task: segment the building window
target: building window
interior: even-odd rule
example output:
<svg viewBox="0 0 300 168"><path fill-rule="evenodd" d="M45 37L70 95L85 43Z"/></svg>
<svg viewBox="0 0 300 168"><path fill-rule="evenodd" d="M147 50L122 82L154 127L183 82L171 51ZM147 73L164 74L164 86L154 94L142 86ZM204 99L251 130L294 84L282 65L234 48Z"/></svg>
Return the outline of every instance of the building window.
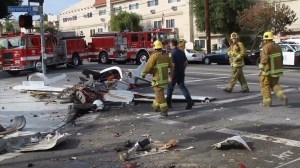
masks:
<svg viewBox="0 0 300 168"><path fill-rule="evenodd" d="M154 21L154 26L152 27L157 28L162 28L162 21Z"/></svg>
<svg viewBox="0 0 300 168"><path fill-rule="evenodd" d="M181 2L181 0L168 0L168 3Z"/></svg>
<svg viewBox="0 0 300 168"><path fill-rule="evenodd" d="M175 26L175 19L169 19L171 20L166 20L166 28L174 28Z"/></svg>
<svg viewBox="0 0 300 168"><path fill-rule="evenodd" d="M103 28L98 28L98 33L102 33L103 32Z"/></svg>
<svg viewBox="0 0 300 168"><path fill-rule="evenodd" d="M129 10L132 10L140 8L139 7L139 3L134 3L136 4L129 4Z"/></svg>
<svg viewBox="0 0 300 168"><path fill-rule="evenodd" d="M89 13L85 14L82 16L85 18L91 18L92 16L92 12Z"/></svg>
<svg viewBox="0 0 300 168"><path fill-rule="evenodd" d="M205 44L206 46L205 41L204 39L199 39L201 40L195 40L195 42L194 46L195 44L194 48L196 49L200 49L205 48Z"/></svg>
<svg viewBox="0 0 300 168"><path fill-rule="evenodd" d="M147 3L148 7L157 6L158 6L158 0L148 0Z"/></svg>
<svg viewBox="0 0 300 168"><path fill-rule="evenodd" d="M117 13L122 11L122 7L120 6L118 7L114 7L113 9L113 13Z"/></svg>
<svg viewBox="0 0 300 168"><path fill-rule="evenodd" d="M106 15L106 10L99 10L99 15L101 16L102 15Z"/></svg>
<svg viewBox="0 0 300 168"><path fill-rule="evenodd" d="M77 16L73 16L72 19L73 20L77 20Z"/></svg>
<svg viewBox="0 0 300 168"><path fill-rule="evenodd" d="M90 36L93 36L95 33L95 29L90 29Z"/></svg>

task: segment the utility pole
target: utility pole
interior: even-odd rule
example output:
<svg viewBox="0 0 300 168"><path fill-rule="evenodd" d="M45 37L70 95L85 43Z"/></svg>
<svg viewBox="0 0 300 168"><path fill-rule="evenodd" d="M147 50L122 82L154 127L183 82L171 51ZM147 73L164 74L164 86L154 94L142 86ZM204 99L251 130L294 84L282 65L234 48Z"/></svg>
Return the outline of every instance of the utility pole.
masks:
<svg viewBox="0 0 300 168"><path fill-rule="evenodd" d="M211 53L211 37L210 33L211 35L210 26L210 21L209 6L209 0L205 0L205 19L206 27L205 25L206 29L205 27L206 31L206 43L207 53Z"/></svg>

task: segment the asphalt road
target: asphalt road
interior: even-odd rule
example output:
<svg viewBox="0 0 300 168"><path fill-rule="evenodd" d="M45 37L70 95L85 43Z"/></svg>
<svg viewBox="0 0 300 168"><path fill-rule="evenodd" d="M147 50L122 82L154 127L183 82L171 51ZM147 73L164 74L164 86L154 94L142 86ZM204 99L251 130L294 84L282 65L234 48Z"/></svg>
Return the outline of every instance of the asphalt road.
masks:
<svg viewBox="0 0 300 168"><path fill-rule="evenodd" d="M124 143L128 140L134 141L143 139L142 134L149 134L151 139L166 142L171 139L178 139L178 144L171 150L164 153L131 159L137 163L139 167L190 167L213 168L232 168L239 167L240 162L248 168L298 168L300 163L300 117L299 113L300 105L299 83L300 69L285 69L284 74L280 81L289 99L289 105L284 108L273 94L273 107L260 107L261 98L258 77L258 71L256 66L245 66L244 71L251 93L239 93L240 87L238 82L232 93L225 93L221 90L226 86L231 70L228 65L216 65L190 64L187 69L186 76L186 84L192 95L197 96L211 96L217 99L208 103L197 103L192 110L185 110L185 102L178 102L173 104L174 108L169 113L169 117L162 117L152 111L150 103L140 103L133 106L115 107L106 112L83 115L74 127L67 127L62 130L72 134L65 143L50 151L28 153L0 162L0 167L27 167L28 163L32 163L34 167L68 167L72 168L91 167L122 167L124 163L118 159L118 151L122 150ZM252 152L242 148L227 148L223 150L213 150L212 145L235 135L241 135L251 148ZM26 79L26 71L16 78L0 71L0 87L8 87L17 84ZM62 67L55 70L49 70L49 76L54 76L65 72L72 83L76 83L81 70ZM86 62L81 68L86 68L97 70L112 66ZM134 91L153 93L150 87L140 83ZM137 65L123 65L120 67L132 69ZM186 148L191 146L195 149L183 151L174 150ZM174 94L181 94L177 87Z"/></svg>

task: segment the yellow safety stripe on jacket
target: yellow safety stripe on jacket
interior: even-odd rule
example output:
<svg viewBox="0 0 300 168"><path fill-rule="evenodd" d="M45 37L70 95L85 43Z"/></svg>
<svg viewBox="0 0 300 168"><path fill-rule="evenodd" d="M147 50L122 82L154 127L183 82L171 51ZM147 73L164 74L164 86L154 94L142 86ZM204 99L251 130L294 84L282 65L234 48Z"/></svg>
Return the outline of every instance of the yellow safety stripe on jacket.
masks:
<svg viewBox="0 0 300 168"><path fill-rule="evenodd" d="M168 79L166 78L167 79L162 78L165 77L163 75L163 71L162 73L163 68L168 68L169 67L169 63L161 63L156 65L158 70L159 75L159 79L158 82L157 80L158 84L163 86L167 84L168 83Z"/></svg>
<svg viewBox="0 0 300 168"><path fill-rule="evenodd" d="M273 53L275 54L270 54L269 59L270 57L271 65L270 75L283 74L283 69L275 69L275 58L280 57L281 57L281 53Z"/></svg>
<svg viewBox="0 0 300 168"><path fill-rule="evenodd" d="M160 106L161 108L166 107L167 107L167 103L161 103Z"/></svg>

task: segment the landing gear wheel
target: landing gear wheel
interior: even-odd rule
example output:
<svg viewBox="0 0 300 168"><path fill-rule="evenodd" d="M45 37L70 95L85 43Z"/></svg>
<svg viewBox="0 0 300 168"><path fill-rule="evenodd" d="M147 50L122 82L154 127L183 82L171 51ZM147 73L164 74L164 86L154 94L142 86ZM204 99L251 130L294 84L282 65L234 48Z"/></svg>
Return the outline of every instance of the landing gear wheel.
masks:
<svg viewBox="0 0 300 168"><path fill-rule="evenodd" d="M147 62L147 61L149 57L147 53L145 52L140 52L137 56L136 64L138 64L138 65L142 63L143 62Z"/></svg>

